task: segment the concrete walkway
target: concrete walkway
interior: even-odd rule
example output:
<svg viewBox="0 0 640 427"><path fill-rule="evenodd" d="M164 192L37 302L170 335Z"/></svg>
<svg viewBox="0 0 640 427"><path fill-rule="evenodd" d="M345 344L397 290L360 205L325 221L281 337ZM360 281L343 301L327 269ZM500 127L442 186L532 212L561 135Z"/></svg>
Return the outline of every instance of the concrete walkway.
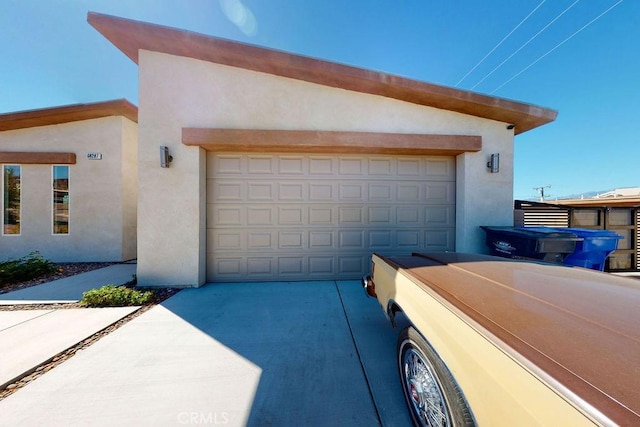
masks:
<svg viewBox="0 0 640 427"><path fill-rule="evenodd" d="M185 290L138 317L0 402L1 421L7 425L170 425L203 424L238 426L248 425L305 426L347 425L352 426L410 426L398 379L395 358L396 331L391 328L376 301L365 297L357 281L327 282L219 284Z"/></svg>
<svg viewBox="0 0 640 427"><path fill-rule="evenodd" d="M56 355L71 347L112 324L136 310L139 307L122 307L120 308L37 310L15 311L0 311L0 389L33 371L35 367L48 361Z"/></svg>
<svg viewBox="0 0 640 427"><path fill-rule="evenodd" d="M91 289L101 287L108 284L120 285L131 281L136 272L136 264L116 264L103 268L60 279L39 285L10 292L0 294L0 305L15 304L27 304L47 302L75 302L80 300L84 292Z"/></svg>
<svg viewBox="0 0 640 427"><path fill-rule="evenodd" d="M136 310L136 306L121 308L77 309L56 309L0 311L0 389L29 374L38 366L50 360L55 356L114 323ZM16 305L35 303L44 305L56 302L75 302L81 299L84 291L108 284L122 284L131 280L136 270L136 264L115 264L107 267L0 295L0 305Z"/></svg>

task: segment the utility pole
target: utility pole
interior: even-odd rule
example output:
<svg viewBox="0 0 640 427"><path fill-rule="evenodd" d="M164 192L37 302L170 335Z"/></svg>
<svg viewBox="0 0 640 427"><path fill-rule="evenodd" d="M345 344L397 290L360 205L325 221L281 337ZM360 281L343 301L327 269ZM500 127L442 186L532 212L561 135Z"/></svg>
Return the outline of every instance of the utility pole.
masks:
<svg viewBox="0 0 640 427"><path fill-rule="evenodd" d="M551 188L551 185L545 185L547 186L536 187L532 188L535 190L539 193L540 197L540 201L543 202L545 201L545 189Z"/></svg>

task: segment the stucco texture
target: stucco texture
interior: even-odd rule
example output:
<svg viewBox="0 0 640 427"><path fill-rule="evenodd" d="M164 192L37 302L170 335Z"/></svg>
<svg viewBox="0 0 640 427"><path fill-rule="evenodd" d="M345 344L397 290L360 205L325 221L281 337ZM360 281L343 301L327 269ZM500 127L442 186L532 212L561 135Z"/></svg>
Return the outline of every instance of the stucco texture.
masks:
<svg viewBox="0 0 640 427"><path fill-rule="evenodd" d="M484 252L483 235L478 226L490 224L508 224L512 221L513 149L513 130L507 130L504 123L369 94L360 93L192 59L142 50L139 56L140 84L139 133L138 280L144 284L198 286L205 281L205 176L206 166L204 149L181 144L182 127L257 129L347 131L468 135L482 136L482 152L459 155L456 160L456 251ZM159 148L162 144L168 147L174 159L169 169L159 168ZM500 153L500 173L489 174L486 164L491 153Z"/></svg>
<svg viewBox="0 0 640 427"><path fill-rule="evenodd" d="M69 235L54 235L52 229L52 164L22 164L21 189L22 204L21 235L0 235L0 259L17 258L37 250L47 259L57 262L120 261L136 258L137 129L135 123L122 117L115 116L54 125L0 132L0 151L41 152L68 152L76 154L76 164L69 165L70 216ZM102 160L89 160L86 155L91 152L102 153Z"/></svg>

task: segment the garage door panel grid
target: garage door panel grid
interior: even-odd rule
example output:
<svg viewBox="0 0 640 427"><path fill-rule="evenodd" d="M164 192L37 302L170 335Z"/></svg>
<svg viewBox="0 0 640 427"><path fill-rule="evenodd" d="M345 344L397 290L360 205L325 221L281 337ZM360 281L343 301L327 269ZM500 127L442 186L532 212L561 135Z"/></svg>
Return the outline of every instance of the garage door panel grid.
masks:
<svg viewBox="0 0 640 427"><path fill-rule="evenodd" d="M416 251L453 249L455 237L455 159L451 157L365 156L352 156L221 154L209 153L207 161L207 281L330 279L352 279L360 277L369 267L371 253L400 254Z"/></svg>

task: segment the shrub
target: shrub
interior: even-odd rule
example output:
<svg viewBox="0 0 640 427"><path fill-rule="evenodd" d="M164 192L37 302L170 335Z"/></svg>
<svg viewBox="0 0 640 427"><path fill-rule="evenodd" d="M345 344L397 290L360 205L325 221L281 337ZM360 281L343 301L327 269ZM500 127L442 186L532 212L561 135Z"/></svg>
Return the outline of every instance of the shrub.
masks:
<svg viewBox="0 0 640 427"><path fill-rule="evenodd" d="M30 280L55 271L55 267L54 263L48 260L44 259L38 251L35 251L17 260L8 260L0 263L0 285Z"/></svg>
<svg viewBox="0 0 640 427"><path fill-rule="evenodd" d="M123 306L142 305L150 303L154 301L154 293L151 291L142 291L128 288L124 286L116 286L112 284L106 285L98 289L93 289L83 293L83 297L80 303L85 306L94 307L116 307Z"/></svg>

